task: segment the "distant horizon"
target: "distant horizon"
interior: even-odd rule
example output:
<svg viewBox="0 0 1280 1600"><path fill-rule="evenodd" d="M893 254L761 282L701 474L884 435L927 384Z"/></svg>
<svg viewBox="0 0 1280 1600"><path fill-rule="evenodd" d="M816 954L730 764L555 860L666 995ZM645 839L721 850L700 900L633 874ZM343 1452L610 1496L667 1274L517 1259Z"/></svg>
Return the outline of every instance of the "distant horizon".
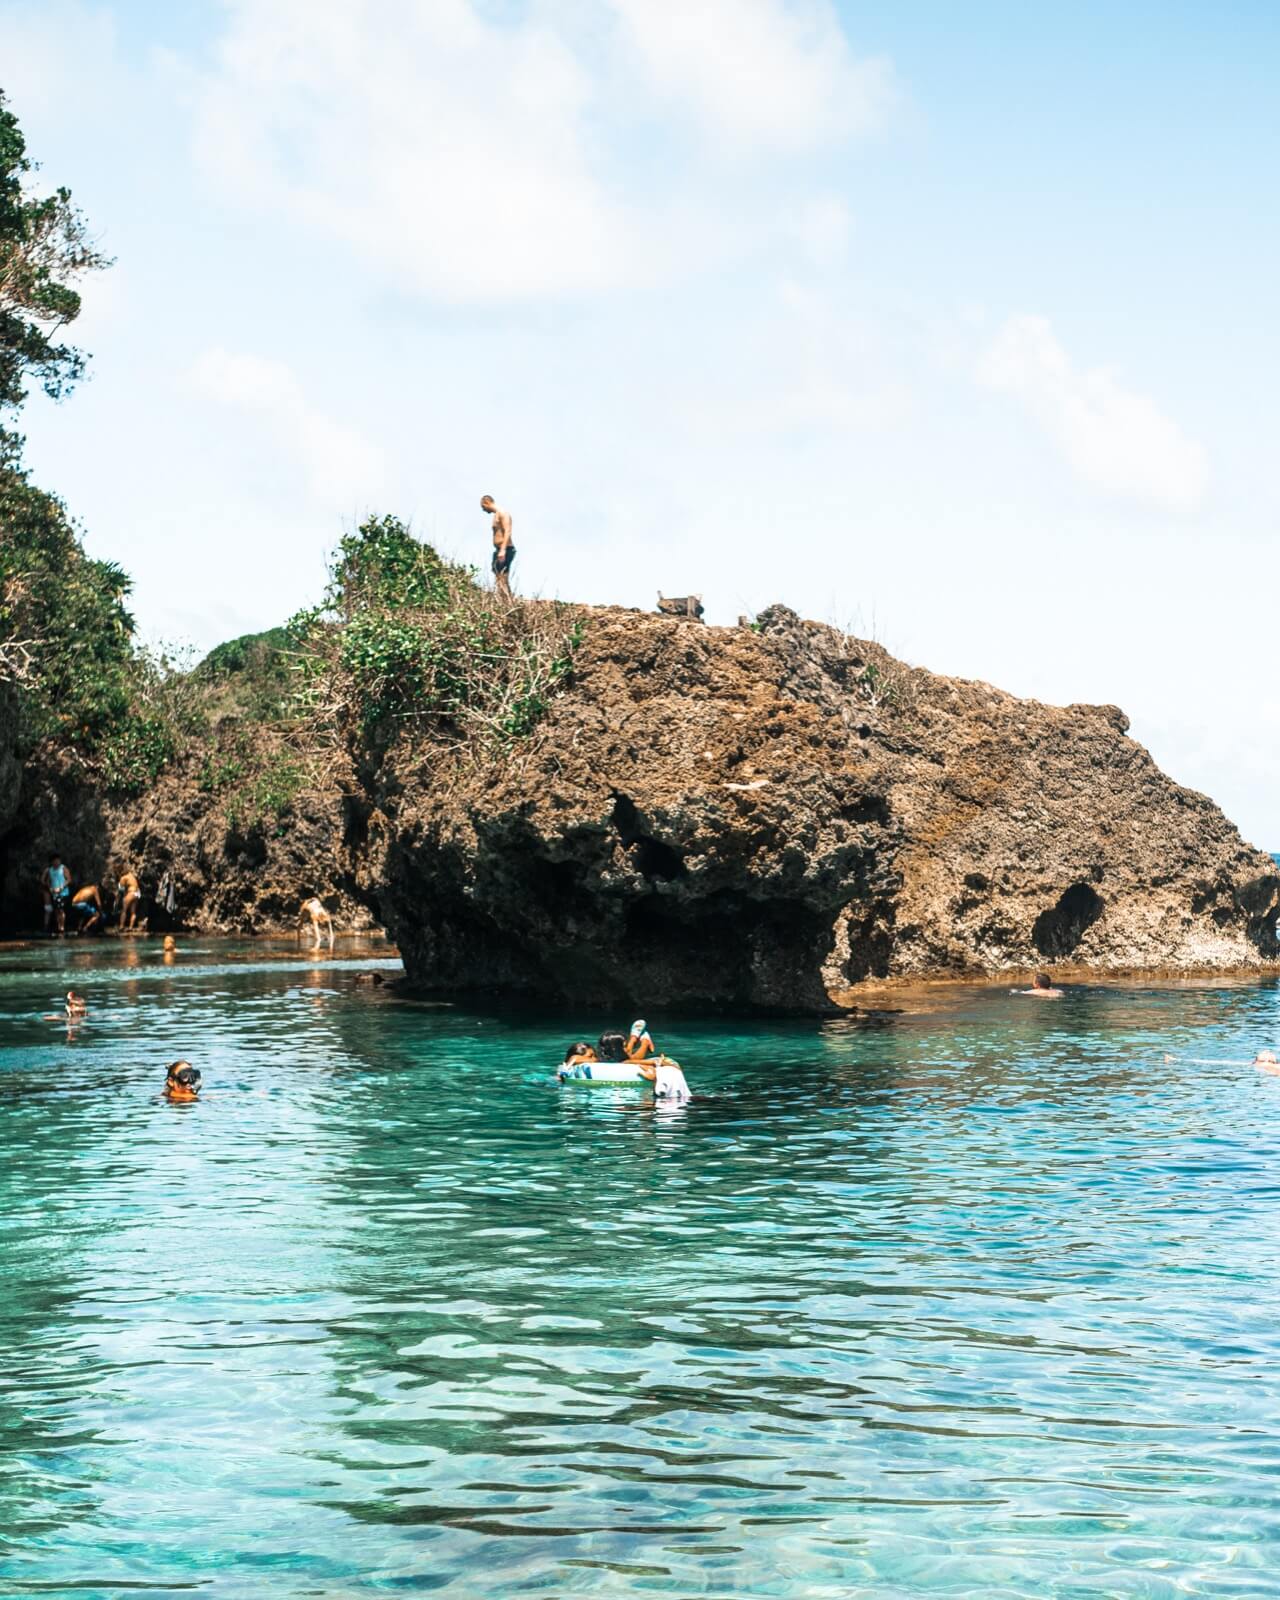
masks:
<svg viewBox="0 0 1280 1600"><path fill-rule="evenodd" d="M715 0L675 18L639 0L485 6L471 0L317 12L298 0L212 0L177 9L149 0L0 0L4 87L47 187L67 184L115 267L86 285L86 311L71 335L92 354L91 379L61 407L33 397L20 420L32 473L85 526L88 550L128 569L142 636L200 649L277 624L321 593L326 553L367 510L399 514L445 553L485 568L487 528L477 500L490 492L514 514L516 590L651 608L657 593L701 592L716 624L776 602L879 640L904 660L1053 704L1118 703L1164 772L1214 799L1248 839L1269 836L1280 779L1280 696L1269 688L1280 493L1272 463L1279 336L1271 281L1280 221L1265 203L1279 152L1270 78L1280 47L1280 12L1247 7L1222 15L1087 3L1060 17L980 3L962 18L936 0L902 11L818 0Z"/></svg>

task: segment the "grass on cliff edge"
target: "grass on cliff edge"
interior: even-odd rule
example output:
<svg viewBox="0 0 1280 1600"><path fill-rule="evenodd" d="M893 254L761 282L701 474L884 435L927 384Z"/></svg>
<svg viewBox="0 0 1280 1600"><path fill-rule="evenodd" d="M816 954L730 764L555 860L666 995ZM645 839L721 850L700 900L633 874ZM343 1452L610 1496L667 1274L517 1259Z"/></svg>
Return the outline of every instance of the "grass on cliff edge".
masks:
<svg viewBox="0 0 1280 1600"><path fill-rule="evenodd" d="M528 737L545 717L552 696L571 670L585 625L583 609L558 602L506 600L479 585L475 569L446 561L432 547L417 540L397 517L374 517L343 538L331 564L329 585L321 606L294 616L289 625L302 702L313 725L340 739L353 732L376 751L410 729L437 739L502 750Z"/></svg>

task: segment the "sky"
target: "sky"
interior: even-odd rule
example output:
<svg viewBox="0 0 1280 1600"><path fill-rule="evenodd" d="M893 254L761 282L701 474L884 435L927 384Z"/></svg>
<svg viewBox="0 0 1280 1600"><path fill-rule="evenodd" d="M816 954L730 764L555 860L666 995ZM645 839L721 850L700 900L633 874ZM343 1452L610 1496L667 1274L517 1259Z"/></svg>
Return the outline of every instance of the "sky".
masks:
<svg viewBox="0 0 1280 1600"><path fill-rule="evenodd" d="M1213 796L1255 844L1280 849L1280 711L1272 639L1280 566L1278 245L1280 8L1266 0L1030 6L992 0L857 4L818 0L80 0L0 0L0 79L48 185L67 183L115 267L89 282L75 339L92 353L91 378L61 406L34 397L23 416L29 464L83 522L87 547L133 573L135 612L148 639L197 648L274 624L318 598L337 538L371 511L399 514L451 556L487 563L486 492L513 513L520 592L650 608L662 593L701 593L714 623L779 602L879 641L911 662L1047 701L1116 703L1170 775Z"/></svg>

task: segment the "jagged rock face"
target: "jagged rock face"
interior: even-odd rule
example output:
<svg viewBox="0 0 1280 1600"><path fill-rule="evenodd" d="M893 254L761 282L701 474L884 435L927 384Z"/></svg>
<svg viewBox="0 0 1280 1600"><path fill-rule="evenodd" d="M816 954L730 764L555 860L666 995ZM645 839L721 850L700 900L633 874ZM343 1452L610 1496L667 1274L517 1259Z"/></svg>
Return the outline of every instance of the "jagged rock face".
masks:
<svg viewBox="0 0 1280 1600"><path fill-rule="evenodd" d="M491 989L584 1005L696 1002L729 1007L826 1008L822 970L845 906L888 907L892 890L893 828L874 774L816 707L781 692L768 648L751 633L733 634L619 612L592 620L575 687L558 699L536 750L497 771L434 755L424 767L403 751L380 778L378 827L385 842L386 909L412 978L437 986Z"/></svg>
<svg viewBox="0 0 1280 1600"><path fill-rule="evenodd" d="M1280 883L1272 858L1249 847L1210 799L1172 783L1128 734L1128 720L1115 706L1054 707L1015 698L988 685L904 670L887 663L903 692L877 710L870 737L882 752L890 811L902 830L889 952L883 976L983 973L1067 964L1096 971L1258 968L1278 958L1275 930ZM787 664L786 688L850 723L864 714L843 680L842 658L850 646L841 636L777 608L761 619ZM838 990L866 974L862 962L844 968L838 960L828 965L827 984Z"/></svg>
<svg viewBox="0 0 1280 1600"><path fill-rule="evenodd" d="M1066 963L1102 970L1256 968L1275 958L1280 882L1270 858L1249 848L1211 802L1168 781L1132 739L1114 707L1050 708L988 688L904 668L881 651L773 607L753 629L714 629L614 610L594 613L571 684L533 746L502 767L473 763L440 747L396 750L367 781L370 803L364 889L375 890L412 979L429 987L478 989L567 1003L821 1010L869 978L990 972Z"/></svg>
<svg viewBox="0 0 1280 1600"><path fill-rule="evenodd" d="M726 629L619 610L592 611L572 678L536 734L500 761L444 743L402 740L378 758L354 745L350 763L299 797L283 823L232 829L225 809L202 791L195 762L171 772L142 800L114 807L63 771L27 771L3 853L0 898L9 925L31 926L38 915L38 874L47 850L58 847L82 877L103 876L110 860L132 863L152 892L166 867L174 871L178 922L212 931L256 932L292 928L302 898L319 892L344 928L382 923L400 945L412 983L581 1008L694 1006L812 1012L857 1002L868 981L1051 968L1102 972L1263 970L1276 961L1280 879L1270 858L1248 847L1213 803L1161 775L1114 707L1053 708L903 666L881 650L772 607L753 628ZM0 800L14 809L14 764L5 765L0 725Z"/></svg>
<svg viewBox="0 0 1280 1600"><path fill-rule="evenodd" d="M366 897L356 894L347 837L348 804L338 787L301 792L287 817L229 826L224 810L202 793L189 770L167 773L157 788L140 800L109 811L109 829L114 859L134 863L147 893L169 871L175 890L175 922L209 932L250 934L296 930L301 901L319 894L341 929L371 929L376 918Z"/></svg>
<svg viewBox="0 0 1280 1600"><path fill-rule="evenodd" d="M344 845L348 805L338 788L302 793L288 818L230 827L223 809L201 789L195 769L181 766L166 773L153 790L134 801L109 803L82 770L64 761L27 767L18 817L0 837L0 915L6 928L21 932L41 925L39 874L55 849L69 865L76 883L96 882L110 895L116 870L129 866L139 875L144 891L144 911L153 932L184 926L208 932L250 934L294 930L301 901L313 893L321 895L341 928L367 929L376 926L376 910L363 895L356 896L350 854ZM156 903L156 891L167 872L175 889L172 915Z"/></svg>

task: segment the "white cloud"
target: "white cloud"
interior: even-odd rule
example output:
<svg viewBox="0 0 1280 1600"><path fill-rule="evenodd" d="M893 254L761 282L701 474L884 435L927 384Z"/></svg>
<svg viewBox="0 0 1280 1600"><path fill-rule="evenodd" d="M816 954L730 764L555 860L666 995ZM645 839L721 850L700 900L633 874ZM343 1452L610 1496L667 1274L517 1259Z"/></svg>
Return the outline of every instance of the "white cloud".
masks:
<svg viewBox="0 0 1280 1600"><path fill-rule="evenodd" d="M628 224L590 171L581 119L590 86L581 67L560 41L543 26L505 27L482 20L465 0L316 7L311 0L235 0L217 74L207 82L200 110L199 153L222 178L347 242L411 289L453 300L483 300L587 289L604 280L625 258Z"/></svg>
<svg viewBox="0 0 1280 1600"><path fill-rule="evenodd" d="M311 495L324 506L344 509L354 504L366 504L385 477L384 454L356 431L332 419L311 405L297 377L284 363L214 347L201 355L190 374L198 392L261 420L276 442L292 453L304 470Z"/></svg>
<svg viewBox="0 0 1280 1600"><path fill-rule="evenodd" d="M1201 503L1209 481L1206 451L1160 410L1152 398L1125 387L1109 369L1078 370L1045 318L1021 314L1008 319L977 364L976 379L983 386L1016 396L1082 480L1111 494L1132 498L1175 512L1191 512Z"/></svg>
<svg viewBox="0 0 1280 1600"><path fill-rule="evenodd" d="M762 224L758 190L747 201L713 169L726 152L772 152L783 160L863 131L881 119L888 99L888 65L855 59L826 0L707 0L691 5L628 0L584 8L574 0L540 0L521 20L501 19L477 0L401 0L316 7L311 0L229 0L229 21L213 70L197 86L197 151L204 165L230 190L341 240L400 287L442 301L480 303L588 295L695 271L727 252L751 250L784 222ZM638 174L655 133L664 141L660 172ZM672 118L673 103L691 115Z"/></svg>
<svg viewBox="0 0 1280 1600"><path fill-rule="evenodd" d="M650 77L662 94L688 107L711 137L723 142L785 150L807 150L823 140L871 130L882 123L895 97L891 68L885 59L855 60L833 8L823 0L611 0Z"/></svg>

